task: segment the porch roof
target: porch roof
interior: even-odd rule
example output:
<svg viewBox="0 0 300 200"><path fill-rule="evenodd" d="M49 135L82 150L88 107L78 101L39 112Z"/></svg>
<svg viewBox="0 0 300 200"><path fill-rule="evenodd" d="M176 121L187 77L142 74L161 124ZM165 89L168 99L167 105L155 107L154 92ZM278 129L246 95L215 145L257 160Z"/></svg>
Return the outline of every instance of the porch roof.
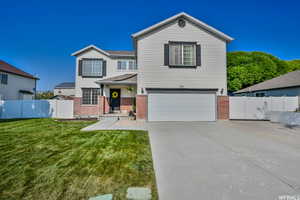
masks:
<svg viewBox="0 0 300 200"><path fill-rule="evenodd" d="M136 85L137 83L137 74L135 73L131 73L133 74L125 74L108 78L100 80L97 80L96 83L100 84L104 84L123 85Z"/></svg>

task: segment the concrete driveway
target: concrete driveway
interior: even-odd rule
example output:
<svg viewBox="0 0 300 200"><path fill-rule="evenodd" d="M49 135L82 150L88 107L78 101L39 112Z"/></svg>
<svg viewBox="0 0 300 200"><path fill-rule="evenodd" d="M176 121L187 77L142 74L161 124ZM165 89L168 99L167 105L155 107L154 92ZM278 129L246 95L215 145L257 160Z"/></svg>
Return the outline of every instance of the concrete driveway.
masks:
<svg viewBox="0 0 300 200"><path fill-rule="evenodd" d="M161 200L186 200L207 199L211 200L270 199L275 200L284 195L300 195L300 129L289 129L277 124L271 124L270 122L250 121L220 121L216 122L170 122L148 123L148 127L149 131L159 194Z"/></svg>

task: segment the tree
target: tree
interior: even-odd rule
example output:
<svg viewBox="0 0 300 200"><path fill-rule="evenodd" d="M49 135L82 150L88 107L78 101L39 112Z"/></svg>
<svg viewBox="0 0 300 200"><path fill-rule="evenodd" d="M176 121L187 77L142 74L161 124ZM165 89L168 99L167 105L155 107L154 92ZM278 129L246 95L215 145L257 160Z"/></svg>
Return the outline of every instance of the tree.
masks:
<svg viewBox="0 0 300 200"><path fill-rule="evenodd" d="M228 90L232 92L236 91L249 86L271 79L275 77L296 69L300 69L300 60L291 61L287 61L281 60L273 55L262 52L245 52L239 51L241 52L231 52L227 54Z"/></svg>
<svg viewBox="0 0 300 200"><path fill-rule="evenodd" d="M49 99L54 96L53 92L51 91L44 91L40 92L37 92L36 97L36 99Z"/></svg>
<svg viewBox="0 0 300 200"><path fill-rule="evenodd" d="M297 70L300 70L300 60L292 60L290 61L286 61L286 63L288 66L288 70L289 72Z"/></svg>

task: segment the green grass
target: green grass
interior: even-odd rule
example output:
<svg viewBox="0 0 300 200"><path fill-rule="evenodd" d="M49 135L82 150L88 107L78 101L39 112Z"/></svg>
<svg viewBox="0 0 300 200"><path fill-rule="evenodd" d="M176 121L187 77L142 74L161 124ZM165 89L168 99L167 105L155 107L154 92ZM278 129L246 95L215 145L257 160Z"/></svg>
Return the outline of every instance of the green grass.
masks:
<svg viewBox="0 0 300 200"><path fill-rule="evenodd" d="M80 132L80 129L92 123L91 121L69 121L61 122L50 119L29 119L25 120L4 120L0 121L0 199L10 200L21 199L34 200L51 199L49 200L84 199L101 194L112 193L116 199L125 199L126 189L131 186L142 186L151 188L155 199L157 199L157 195L149 141L147 132L141 131L102 131Z"/></svg>

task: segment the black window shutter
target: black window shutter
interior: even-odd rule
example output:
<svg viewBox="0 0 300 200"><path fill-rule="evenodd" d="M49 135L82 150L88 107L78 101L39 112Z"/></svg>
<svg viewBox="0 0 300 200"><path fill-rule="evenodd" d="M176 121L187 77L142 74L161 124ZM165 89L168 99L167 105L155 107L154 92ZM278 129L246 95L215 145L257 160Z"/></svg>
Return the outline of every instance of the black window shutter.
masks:
<svg viewBox="0 0 300 200"><path fill-rule="evenodd" d="M79 60L78 73L79 76L82 76L82 60Z"/></svg>
<svg viewBox="0 0 300 200"><path fill-rule="evenodd" d="M103 69L102 76L106 76L106 67L107 69L106 65L106 61L104 59L103 64Z"/></svg>
<svg viewBox="0 0 300 200"><path fill-rule="evenodd" d="M169 44L164 44L164 64L165 66L169 66Z"/></svg>
<svg viewBox="0 0 300 200"><path fill-rule="evenodd" d="M196 45L196 66L201 66L201 45Z"/></svg>

